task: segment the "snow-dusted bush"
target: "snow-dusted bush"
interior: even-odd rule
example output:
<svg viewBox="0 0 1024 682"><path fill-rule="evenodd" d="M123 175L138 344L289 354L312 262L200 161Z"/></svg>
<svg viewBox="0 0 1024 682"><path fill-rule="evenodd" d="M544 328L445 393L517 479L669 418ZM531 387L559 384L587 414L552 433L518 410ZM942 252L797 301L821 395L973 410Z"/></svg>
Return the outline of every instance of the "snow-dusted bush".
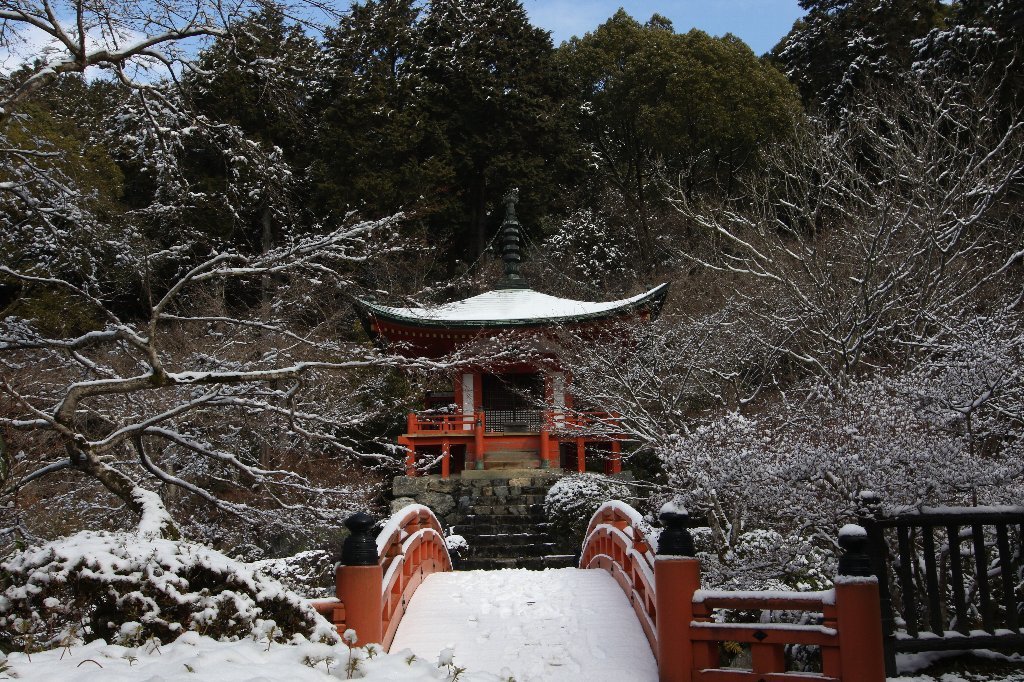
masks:
<svg viewBox="0 0 1024 682"><path fill-rule="evenodd" d="M631 262L638 249L635 237L621 226L613 224L609 217L589 208L583 208L574 212L561 222L554 233L548 236L543 245L547 250L550 261L564 268L563 275L569 275L594 286L600 286L608 279L621 279L629 273L626 264Z"/></svg>
<svg viewBox="0 0 1024 682"><path fill-rule="evenodd" d="M545 512L556 536L563 540L581 541L592 516L599 506L606 501L615 500L629 501L634 498L629 487L620 480L597 474L582 473L569 475L562 478L549 489L545 499Z"/></svg>
<svg viewBox="0 0 1024 682"><path fill-rule="evenodd" d="M252 563L251 567L268 577L278 581L287 589L308 598L318 598L333 597L335 590L335 562L331 553L321 550L310 550L287 557L262 560Z"/></svg>
<svg viewBox="0 0 1024 682"><path fill-rule="evenodd" d="M1001 345L995 339L968 352L950 344L945 355L900 372L880 372L838 385L810 381L749 415L729 410L705 415L684 434L664 442L659 451L671 492L694 513L706 514L712 528L710 550L724 566L741 568L754 583L759 565L767 578L780 565L793 565L793 574L821 572L816 557L804 544L828 555L834 554L837 530L856 514L861 493L872 491L890 508L967 504L1013 504L1021 495L1019 464L1023 443L1018 413L1024 380L1018 368L1024 345L1012 338ZM759 528L782 533L770 542L750 542ZM817 580L810 576L802 580L813 585Z"/></svg>
<svg viewBox="0 0 1024 682"><path fill-rule="evenodd" d="M144 642L154 637L166 643L188 630L222 640L254 634L281 642L298 633L321 641L337 641L332 628L301 598L253 568L204 546L145 533L86 531L17 553L0 565L0 648L34 649L98 639L125 644Z"/></svg>
<svg viewBox="0 0 1024 682"><path fill-rule="evenodd" d="M445 543L450 556L457 569L461 560L467 558L469 551L469 543L462 535L454 534L448 534L445 538Z"/></svg>
<svg viewBox="0 0 1024 682"><path fill-rule="evenodd" d="M836 554L796 534L786 536L773 530L756 529L741 533L733 550L722 553L710 528L693 528L692 532L698 557L701 562L702 582L705 588L718 589L815 591L830 589L836 569Z"/></svg>

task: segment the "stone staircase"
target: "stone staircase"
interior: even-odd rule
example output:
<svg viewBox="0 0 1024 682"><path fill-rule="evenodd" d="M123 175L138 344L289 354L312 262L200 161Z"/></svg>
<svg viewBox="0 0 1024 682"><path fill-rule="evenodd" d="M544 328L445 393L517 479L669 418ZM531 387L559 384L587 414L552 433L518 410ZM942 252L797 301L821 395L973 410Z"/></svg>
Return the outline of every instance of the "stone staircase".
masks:
<svg viewBox="0 0 1024 682"><path fill-rule="evenodd" d="M534 450L500 450L489 452L485 455L486 469L491 470L499 469L508 470L536 469L540 468L540 458L538 452Z"/></svg>
<svg viewBox="0 0 1024 682"><path fill-rule="evenodd" d="M548 532L543 506L546 493L558 478L557 473L538 470L491 470L484 472L468 472L458 479L454 478L444 482L455 501L455 508L442 516L454 533L463 536L469 545L468 553L457 566L458 570L489 570L505 568L520 568L535 569L571 567L576 565L576 558L569 548L560 548ZM394 489L409 494L412 483L407 479L399 484L397 478ZM442 487L423 482L424 489ZM429 500L417 500L432 507ZM413 500L420 496L410 495ZM410 479L417 482L423 479Z"/></svg>

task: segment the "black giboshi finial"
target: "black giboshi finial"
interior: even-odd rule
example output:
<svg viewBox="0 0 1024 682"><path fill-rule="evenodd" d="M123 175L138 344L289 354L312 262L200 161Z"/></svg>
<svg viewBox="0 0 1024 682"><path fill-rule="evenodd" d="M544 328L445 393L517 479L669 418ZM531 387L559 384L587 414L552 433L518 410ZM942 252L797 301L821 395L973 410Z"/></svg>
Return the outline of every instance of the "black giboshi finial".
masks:
<svg viewBox="0 0 1024 682"><path fill-rule="evenodd" d="M375 537L370 533L376 523L376 519L367 513L360 511L348 517L344 522L345 527L350 531L350 535L345 539L342 547L341 564L348 566L369 566L376 565L379 561Z"/></svg>
<svg viewBox="0 0 1024 682"><path fill-rule="evenodd" d="M658 539L657 556L671 556L694 557L696 553L692 536L688 528L689 514L684 511L672 511L663 509L659 515L659 519L663 527Z"/></svg>
<svg viewBox="0 0 1024 682"><path fill-rule="evenodd" d="M861 577L869 577L874 575L868 550L868 538L867 533L862 527L851 524L841 529L838 540L842 552L838 562L838 574L842 576Z"/></svg>

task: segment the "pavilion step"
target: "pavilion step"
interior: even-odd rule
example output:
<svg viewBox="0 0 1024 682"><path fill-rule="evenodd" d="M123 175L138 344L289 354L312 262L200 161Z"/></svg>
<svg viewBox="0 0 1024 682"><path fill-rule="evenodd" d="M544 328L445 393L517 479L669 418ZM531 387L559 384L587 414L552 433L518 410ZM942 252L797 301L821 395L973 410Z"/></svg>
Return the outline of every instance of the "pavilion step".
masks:
<svg viewBox="0 0 1024 682"><path fill-rule="evenodd" d="M481 497L464 502L463 506L466 513L475 514L511 513L521 515L544 514L544 505L540 503L533 503L511 497L506 498L494 497ZM502 512L490 511L495 508L506 508L515 510L511 512Z"/></svg>
<svg viewBox="0 0 1024 682"><path fill-rule="evenodd" d="M503 495L510 496L520 496L537 498L537 501L542 503L548 491L548 487L529 485L516 485L516 479L509 480L494 480L492 486L484 487L473 487L468 492L469 496L474 499L495 496L499 497Z"/></svg>
<svg viewBox="0 0 1024 682"><path fill-rule="evenodd" d="M557 551L555 543L538 543L516 546L514 558L518 559L542 557L553 554ZM496 545L486 546L475 545L470 543L468 558L509 558L508 547Z"/></svg>
<svg viewBox="0 0 1024 682"><path fill-rule="evenodd" d="M532 505L543 506L545 498L544 494L519 494L507 492L499 487L497 490L486 489L481 495L477 490L469 496L471 504L490 504L498 502L505 504L511 504L533 506Z"/></svg>
<svg viewBox="0 0 1024 682"><path fill-rule="evenodd" d="M548 534L542 533L519 532L515 533L471 534L467 532L464 536L468 541L472 537L471 547L485 547L496 546L505 548L515 546L523 546L539 544L552 544Z"/></svg>
<svg viewBox="0 0 1024 682"><path fill-rule="evenodd" d="M476 522L466 522L455 526L459 535L503 535L526 534L535 535L546 532L550 526L548 524L540 525L536 522L530 520L494 521L490 519L483 519Z"/></svg>
<svg viewBox="0 0 1024 682"><path fill-rule="evenodd" d="M484 459L486 468L491 469L536 469L540 468L540 458L539 453L535 450L498 450L487 452Z"/></svg>
<svg viewBox="0 0 1024 682"><path fill-rule="evenodd" d="M513 558L472 558L463 560L460 565L459 570L492 570L508 568L521 568L533 570L541 570L549 568L563 568L576 566L576 558L571 555L550 555L539 557Z"/></svg>
<svg viewBox="0 0 1024 682"><path fill-rule="evenodd" d="M542 511L529 513L524 515L515 513L497 513L498 507L493 507L491 511L484 513L479 512L466 514L465 518L464 525L474 525L478 523L505 525L525 525L535 528L540 524L547 524L546 519Z"/></svg>
<svg viewBox="0 0 1024 682"><path fill-rule="evenodd" d="M541 458L528 459L508 459L488 456L485 461L487 469L541 469Z"/></svg>
<svg viewBox="0 0 1024 682"><path fill-rule="evenodd" d="M526 535L528 534L534 537L541 535L548 537L546 533L539 533L535 527L524 525L518 525L514 526L486 524L477 526L463 525L456 525L453 532L466 538L468 542L473 543L475 539L482 536L488 538L495 536L508 535L506 536ZM510 550L518 545L510 543L508 546Z"/></svg>

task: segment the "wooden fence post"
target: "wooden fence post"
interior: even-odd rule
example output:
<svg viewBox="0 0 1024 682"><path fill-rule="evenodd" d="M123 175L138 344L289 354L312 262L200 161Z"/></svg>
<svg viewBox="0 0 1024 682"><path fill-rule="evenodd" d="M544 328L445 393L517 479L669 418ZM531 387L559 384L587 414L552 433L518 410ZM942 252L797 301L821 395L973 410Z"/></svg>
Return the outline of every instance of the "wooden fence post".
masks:
<svg viewBox="0 0 1024 682"><path fill-rule="evenodd" d="M882 500L878 494L872 491L862 491L856 498L858 523L867 530L867 551L871 562L872 572L878 579L879 599L881 614L886 674L893 677L897 675L895 652L895 616L889 584L889 570L890 566L889 551L885 538L883 529L877 522L883 513Z"/></svg>
<svg viewBox="0 0 1024 682"><path fill-rule="evenodd" d="M654 566L655 570L656 621L657 635L657 654L660 682L691 682L693 669L693 647L690 634L690 624L693 618L693 595L700 587L700 564L696 558L692 538L686 525L688 517L685 511L663 508L659 517L664 527L658 539L658 551Z"/></svg>
<svg viewBox="0 0 1024 682"><path fill-rule="evenodd" d="M867 553L868 536L866 530L859 525L849 524L840 530L839 543L843 553L839 561L838 574L835 581L836 613L840 654L840 670L842 682L884 682L886 675L878 581L872 570L871 561Z"/></svg>
<svg viewBox="0 0 1024 682"><path fill-rule="evenodd" d="M357 637L356 644L363 646L369 643L382 643L384 638L382 608L383 573L377 550L376 540L370 532L376 522L374 518L363 512L357 512L345 520L344 524L350 532L343 545L341 563L336 570L336 595L345 607L346 628L355 630Z"/></svg>

